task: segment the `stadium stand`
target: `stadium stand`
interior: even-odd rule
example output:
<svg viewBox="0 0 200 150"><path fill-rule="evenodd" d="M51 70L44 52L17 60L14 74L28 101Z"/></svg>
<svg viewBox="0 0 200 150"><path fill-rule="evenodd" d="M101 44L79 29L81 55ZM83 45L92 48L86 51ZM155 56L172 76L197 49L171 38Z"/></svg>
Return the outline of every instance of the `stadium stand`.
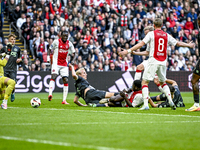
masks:
<svg viewBox="0 0 200 150"><path fill-rule="evenodd" d="M46 58L46 53L53 40L59 37L61 31L68 30L70 34L69 40L74 44L76 51L78 55L76 63L76 67L79 68L83 66L87 68L88 71L97 71L124 70L122 71L131 70L135 71L131 67L143 61L147 57L137 57L129 55L125 58L119 57L118 53L122 48L127 49L131 47L141 40L144 36L143 28L152 24L154 18L158 17L162 18L164 23L163 30L170 34L177 39L181 41L188 42L192 41L196 43L196 47L192 49L186 49L170 46L168 48L168 70L173 71L183 70L188 71L193 69L198 59L197 37L198 31L197 22L197 18L199 15L199 10L200 2L196 0L173 0L169 1L165 0L84 0L23 0L5 0L1 2L3 7L1 7L1 18L1 29L3 24L3 29L0 33L0 43L5 45L7 38L9 25L12 25L9 31L17 35L17 43L27 50L29 70L40 70L41 66L37 66L45 63L48 67L49 65ZM137 51L144 51L146 47L144 47ZM21 71L23 67L18 66ZM37 69L31 68L36 66ZM87 43L85 48L84 43Z"/></svg>

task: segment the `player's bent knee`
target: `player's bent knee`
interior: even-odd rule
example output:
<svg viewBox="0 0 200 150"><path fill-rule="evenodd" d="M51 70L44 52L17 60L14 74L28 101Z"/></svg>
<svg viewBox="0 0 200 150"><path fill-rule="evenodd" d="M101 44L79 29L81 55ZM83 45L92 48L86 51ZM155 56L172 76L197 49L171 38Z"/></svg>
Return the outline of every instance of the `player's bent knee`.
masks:
<svg viewBox="0 0 200 150"><path fill-rule="evenodd" d="M64 83L68 83L68 77L66 76L64 77L62 77Z"/></svg>

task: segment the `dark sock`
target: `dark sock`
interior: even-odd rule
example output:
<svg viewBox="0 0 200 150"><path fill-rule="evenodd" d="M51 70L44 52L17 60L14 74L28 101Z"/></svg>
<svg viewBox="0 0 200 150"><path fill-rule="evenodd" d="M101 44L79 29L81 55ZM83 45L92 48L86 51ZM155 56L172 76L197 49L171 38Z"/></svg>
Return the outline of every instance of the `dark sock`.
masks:
<svg viewBox="0 0 200 150"><path fill-rule="evenodd" d="M119 92L115 93L114 92L114 96L119 95Z"/></svg>
<svg viewBox="0 0 200 150"><path fill-rule="evenodd" d="M153 96L155 97L151 97L151 98L153 102L157 101L156 98L158 96Z"/></svg>
<svg viewBox="0 0 200 150"><path fill-rule="evenodd" d="M195 94L193 95L195 103L199 103L199 94Z"/></svg>
<svg viewBox="0 0 200 150"><path fill-rule="evenodd" d="M104 104L96 104L96 107L106 107L106 105Z"/></svg>

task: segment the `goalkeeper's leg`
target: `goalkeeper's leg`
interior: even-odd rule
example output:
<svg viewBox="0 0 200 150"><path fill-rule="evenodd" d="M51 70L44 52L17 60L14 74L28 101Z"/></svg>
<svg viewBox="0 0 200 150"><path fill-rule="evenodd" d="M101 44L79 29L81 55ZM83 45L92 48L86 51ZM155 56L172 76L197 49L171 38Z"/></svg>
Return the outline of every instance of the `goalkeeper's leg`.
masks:
<svg viewBox="0 0 200 150"><path fill-rule="evenodd" d="M6 87L7 86L5 89L5 93L3 103L2 101L1 108L3 109L7 109L7 102L10 95L14 89L15 87L15 81L11 79L6 77L2 77L1 83L2 81Z"/></svg>

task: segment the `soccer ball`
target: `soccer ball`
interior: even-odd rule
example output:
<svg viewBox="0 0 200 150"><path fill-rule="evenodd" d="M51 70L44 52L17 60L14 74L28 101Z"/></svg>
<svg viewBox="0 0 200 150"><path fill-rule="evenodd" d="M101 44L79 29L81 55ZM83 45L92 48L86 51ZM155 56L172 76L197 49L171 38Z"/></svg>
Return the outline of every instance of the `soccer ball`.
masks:
<svg viewBox="0 0 200 150"><path fill-rule="evenodd" d="M30 103L33 108L38 108L41 104L41 100L37 97L35 97L31 99Z"/></svg>

